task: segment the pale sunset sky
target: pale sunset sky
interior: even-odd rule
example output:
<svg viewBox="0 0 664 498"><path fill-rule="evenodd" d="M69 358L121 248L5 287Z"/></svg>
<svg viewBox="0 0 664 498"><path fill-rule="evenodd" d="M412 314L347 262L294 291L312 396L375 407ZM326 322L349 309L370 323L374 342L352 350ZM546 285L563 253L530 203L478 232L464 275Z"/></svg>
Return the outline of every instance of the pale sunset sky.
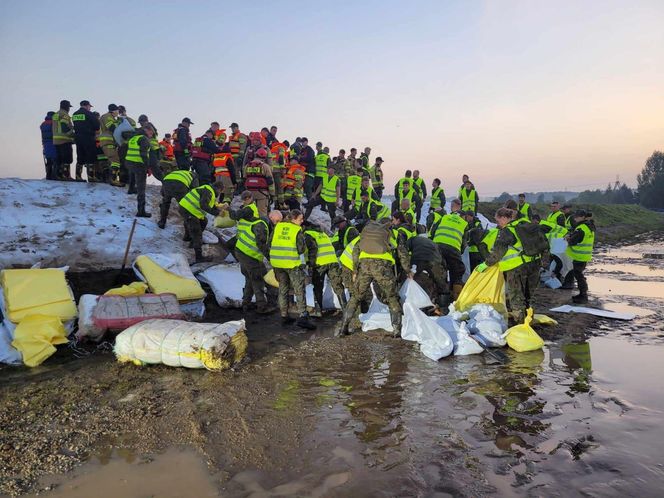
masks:
<svg viewBox="0 0 664 498"><path fill-rule="evenodd" d="M125 104L131 117L146 113L162 135L171 131L185 115L194 120L193 135L202 134L213 119L225 126L236 120L244 133L277 124L281 140L307 135L312 145L319 140L332 149L372 146L372 157L382 156L388 187L407 169L420 169L427 183L439 176L447 190L457 190L462 172L470 175L481 196L521 191L598 188L617 178L632 186L648 155L664 148L664 1L341 1L327 2L277 1L234 2L108 1L3 2L0 20L0 108L2 112L0 175L43 178L39 125L47 110L57 110L60 99L69 99L77 110L80 100L87 99L103 114L109 103Z"/></svg>

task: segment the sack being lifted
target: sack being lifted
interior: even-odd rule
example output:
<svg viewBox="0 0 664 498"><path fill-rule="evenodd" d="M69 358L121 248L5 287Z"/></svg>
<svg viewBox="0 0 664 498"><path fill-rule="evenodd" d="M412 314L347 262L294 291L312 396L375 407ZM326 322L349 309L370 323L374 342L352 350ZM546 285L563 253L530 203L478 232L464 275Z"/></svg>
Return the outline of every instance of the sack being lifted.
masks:
<svg viewBox="0 0 664 498"><path fill-rule="evenodd" d="M221 324L207 323L195 323L177 320L154 319L141 322L123 331L117 336L114 351L119 362L132 362L137 365L162 364L175 367L200 368L216 371L225 370L240 362L245 356L248 342L245 332L245 324L244 320L226 322Z"/></svg>

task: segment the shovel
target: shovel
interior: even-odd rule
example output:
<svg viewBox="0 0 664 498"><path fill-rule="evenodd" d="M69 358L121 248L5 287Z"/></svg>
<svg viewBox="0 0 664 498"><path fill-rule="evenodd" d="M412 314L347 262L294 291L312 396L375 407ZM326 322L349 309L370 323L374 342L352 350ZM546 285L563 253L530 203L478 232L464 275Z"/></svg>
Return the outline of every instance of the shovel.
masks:
<svg viewBox="0 0 664 498"><path fill-rule="evenodd" d="M123 262L120 270L115 280L115 285L120 284L121 278L127 263L127 261L131 245L137 222L137 218L134 218L125 250L124 255Z"/></svg>
<svg viewBox="0 0 664 498"><path fill-rule="evenodd" d="M507 364L511 361L508 355L503 352L499 350L489 348L480 341L475 338L472 334L468 334L476 343L480 345L481 348L493 358L497 361L503 364Z"/></svg>

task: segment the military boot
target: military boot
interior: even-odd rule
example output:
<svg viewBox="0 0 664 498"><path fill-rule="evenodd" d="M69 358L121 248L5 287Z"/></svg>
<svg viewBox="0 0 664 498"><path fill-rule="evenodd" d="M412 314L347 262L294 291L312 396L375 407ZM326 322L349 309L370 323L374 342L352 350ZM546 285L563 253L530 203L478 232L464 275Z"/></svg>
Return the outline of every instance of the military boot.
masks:
<svg viewBox="0 0 664 498"><path fill-rule="evenodd" d="M309 330L314 330L318 327L312 322L310 320L308 313L304 312L306 313L303 314L297 319L296 324L298 327L303 328Z"/></svg>
<svg viewBox="0 0 664 498"><path fill-rule="evenodd" d="M572 297L572 301L576 304L584 304L588 303L588 297L586 293L580 293Z"/></svg>
<svg viewBox="0 0 664 498"><path fill-rule="evenodd" d="M85 165L86 168L87 180L89 183L96 183L97 181L95 173L95 165L91 164L89 164Z"/></svg>
<svg viewBox="0 0 664 498"><path fill-rule="evenodd" d="M120 181L119 170L114 168L111 172L110 177L110 182L109 180L110 185L117 187L122 187L125 185Z"/></svg>
<svg viewBox="0 0 664 498"><path fill-rule="evenodd" d="M397 312L390 311L390 316L392 324L393 330L393 337L401 337L402 316L401 313Z"/></svg>
<svg viewBox="0 0 664 498"><path fill-rule="evenodd" d="M67 164L63 165L62 164L60 175L61 173L61 178L59 178L63 181L74 181L74 180L71 176L71 165Z"/></svg>

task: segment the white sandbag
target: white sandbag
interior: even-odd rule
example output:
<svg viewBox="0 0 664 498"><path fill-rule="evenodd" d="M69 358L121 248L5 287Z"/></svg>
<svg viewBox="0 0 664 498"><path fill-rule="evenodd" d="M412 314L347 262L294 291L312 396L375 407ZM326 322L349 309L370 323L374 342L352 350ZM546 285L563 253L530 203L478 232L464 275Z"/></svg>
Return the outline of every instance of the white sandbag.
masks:
<svg viewBox="0 0 664 498"><path fill-rule="evenodd" d="M573 268L573 263L568 254L567 256L566 250L568 246L567 241L563 238L554 238L550 240L550 250L551 254L559 258L562 264L562 269L561 267L560 273L564 278ZM553 268L554 263L552 260L551 268Z"/></svg>
<svg viewBox="0 0 664 498"><path fill-rule="evenodd" d="M78 305L79 312L78 325L78 329L75 336L77 340L88 339L98 343L107 331L103 328L95 326L93 319L93 313L97 304L97 300L99 296L90 294L85 294L80 297Z"/></svg>
<svg viewBox="0 0 664 498"><path fill-rule="evenodd" d="M374 296L370 304L368 311L370 313L389 313L389 308L387 304L385 304L378 300L374 293Z"/></svg>
<svg viewBox="0 0 664 498"><path fill-rule="evenodd" d="M507 323L502 316L491 306L483 304L479 304L472 307L469 312L470 319L468 323L468 329L478 341L488 347L500 347L505 346L506 342L502 335L507 329Z"/></svg>
<svg viewBox="0 0 664 498"><path fill-rule="evenodd" d="M368 331L381 329L390 332L394 331L392 324L391 317L389 312L370 312L364 313L359 315L359 318L362 323L362 331L366 332Z"/></svg>
<svg viewBox="0 0 664 498"><path fill-rule="evenodd" d="M469 355L482 353L483 349L474 339L470 337L470 334L465 322L461 322L460 327L457 333L456 340L454 346L454 355L457 356Z"/></svg>
<svg viewBox="0 0 664 498"><path fill-rule="evenodd" d="M22 357L20 352L11 345L13 338L13 333L5 324L5 322L12 323L5 319L3 322L0 322L0 363L16 365L22 364Z"/></svg>
<svg viewBox="0 0 664 498"><path fill-rule="evenodd" d="M435 322L429 319L425 314L410 303L406 303L403 308L404 312L402 330L402 338L406 340L416 340L420 345L421 352L427 357L435 361L451 354L453 350L454 345L448 333Z"/></svg>
<svg viewBox="0 0 664 498"><path fill-rule="evenodd" d="M558 289L562 287L562 283L557 278L552 276L543 281L543 284L547 287L553 289Z"/></svg>
<svg viewBox="0 0 664 498"><path fill-rule="evenodd" d="M423 308L432 307L433 304L428 295L420 285L412 279L408 278L402 285L399 292L399 296L403 304L409 303L418 308Z"/></svg>
<svg viewBox="0 0 664 498"><path fill-rule="evenodd" d="M204 230L202 234L202 242L205 244L217 244L219 243L219 239L216 235L211 232L207 230Z"/></svg>
<svg viewBox="0 0 664 498"><path fill-rule="evenodd" d="M327 310L341 309L341 305L337 297L332 288L330 281L326 276L324 281L322 309ZM315 301L313 293L313 284L309 284L305 287L306 303L311 308L315 307ZM346 291L346 298L349 299L349 295Z"/></svg>
<svg viewBox="0 0 664 498"><path fill-rule="evenodd" d="M223 308L241 307L243 291L245 280L240 270L239 264L221 264L212 266L197 274L197 277L200 281L209 285L213 292L218 305Z"/></svg>
<svg viewBox="0 0 664 498"><path fill-rule="evenodd" d="M226 322L221 324L207 323L195 323L178 320L154 319L138 323L117 335L114 351L119 361L129 361L140 364L163 364L174 367L201 368L214 369L214 355L223 353L227 348L231 338L237 333L246 329L244 320Z"/></svg>

